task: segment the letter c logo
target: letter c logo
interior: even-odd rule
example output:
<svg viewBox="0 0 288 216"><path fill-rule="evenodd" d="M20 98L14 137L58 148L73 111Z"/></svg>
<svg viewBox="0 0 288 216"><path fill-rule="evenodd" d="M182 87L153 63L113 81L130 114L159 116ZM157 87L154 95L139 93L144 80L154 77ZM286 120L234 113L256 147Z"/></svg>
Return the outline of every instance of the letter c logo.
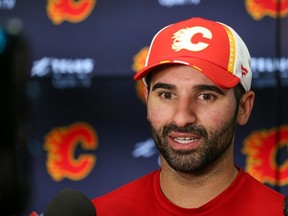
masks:
<svg viewBox="0 0 288 216"><path fill-rule="evenodd" d="M196 52L198 51L202 51L203 50L209 46L209 44L210 43L204 42L208 40L202 41L192 42L192 38L197 34L201 34L203 40L203 38L211 40L212 38L212 32L208 29L204 27L197 26L189 28L181 29L175 33L174 34L172 38L174 39L172 46L173 51L179 51L183 49Z"/></svg>

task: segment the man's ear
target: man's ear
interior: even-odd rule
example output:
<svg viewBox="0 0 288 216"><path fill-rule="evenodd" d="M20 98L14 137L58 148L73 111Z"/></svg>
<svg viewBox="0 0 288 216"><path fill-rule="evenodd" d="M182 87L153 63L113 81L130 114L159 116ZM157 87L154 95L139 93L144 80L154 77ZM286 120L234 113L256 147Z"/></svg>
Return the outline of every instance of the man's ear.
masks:
<svg viewBox="0 0 288 216"><path fill-rule="evenodd" d="M243 125L246 124L249 118L252 111L255 97L255 93L252 91L247 91L241 98L239 104L239 108L238 113L237 122L239 125Z"/></svg>

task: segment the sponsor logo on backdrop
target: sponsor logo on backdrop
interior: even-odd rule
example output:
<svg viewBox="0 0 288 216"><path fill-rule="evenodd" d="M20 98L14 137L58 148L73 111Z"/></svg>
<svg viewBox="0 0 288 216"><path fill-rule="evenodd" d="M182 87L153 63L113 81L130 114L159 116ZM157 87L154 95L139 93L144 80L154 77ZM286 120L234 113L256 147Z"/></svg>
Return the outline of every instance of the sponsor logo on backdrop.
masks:
<svg viewBox="0 0 288 216"><path fill-rule="evenodd" d="M39 78L48 76L52 76L52 85L56 88L61 88L59 89L68 88L82 87L86 88L90 87L92 82L92 73L94 69L95 62L92 58L76 59L64 59L66 58L61 59L49 57L43 57L42 59L34 61L32 66L31 73L31 77L37 77Z"/></svg>
<svg viewBox="0 0 288 216"><path fill-rule="evenodd" d="M134 145L134 149L132 152L132 156L135 158L142 158L140 157L146 158L150 158L154 156L154 155L158 155L158 164L160 167L160 159L157 147L156 146L153 139L152 138L148 138L147 140L140 142L139 142Z"/></svg>
<svg viewBox="0 0 288 216"><path fill-rule="evenodd" d="M58 25L66 21L73 23L77 23L81 22L87 18L90 15L94 8L96 3L96 0L48 0L47 3L47 12L48 16L55 25Z"/></svg>
<svg viewBox="0 0 288 216"><path fill-rule="evenodd" d="M288 12L288 1L286 0L282 1L270 0L245 0L245 3L247 11L250 14L253 19L258 20L262 19L263 17L268 16L275 18L278 16L278 10L279 12L279 16L282 17L287 16ZM279 5L279 9L278 7Z"/></svg>
<svg viewBox="0 0 288 216"><path fill-rule="evenodd" d="M201 0L158 0L158 3L162 6L169 7L176 6L191 5L197 5L201 3Z"/></svg>
<svg viewBox="0 0 288 216"><path fill-rule="evenodd" d="M263 57L252 57L251 60L251 66L253 74L253 87L258 89L265 88L272 88L278 86L276 85L280 85L283 87L288 87L288 58L283 57L279 58ZM282 83L277 83L280 81ZM279 79L276 78L278 77Z"/></svg>
<svg viewBox="0 0 288 216"><path fill-rule="evenodd" d="M47 153L46 166L48 174L52 177L53 180L58 182L66 178L70 180L77 181L84 179L91 172L95 165L96 161L96 157L94 152L91 152L98 147L98 138L96 133L92 126L83 122L79 122L68 126L53 128L45 137L44 148ZM92 151L89 153L81 153L84 151ZM76 151L80 147L80 153Z"/></svg>
<svg viewBox="0 0 288 216"><path fill-rule="evenodd" d="M274 128L267 130L255 131L244 140L244 146L242 151L246 156L246 170L253 176L261 182L269 184L273 186L283 186L288 184L288 161L287 157L288 139L288 125L283 125L278 128ZM285 150L286 155L282 155L282 161L284 157L285 162L279 162L281 159L281 150Z"/></svg>
<svg viewBox="0 0 288 216"><path fill-rule="evenodd" d="M134 149L132 153L133 157L137 158L140 157L148 158L153 156L158 153L157 149L152 138L150 138L146 140L145 141L136 143L134 147Z"/></svg>
<svg viewBox="0 0 288 216"><path fill-rule="evenodd" d="M14 9L14 8L16 4L16 0L0 0L0 9L6 10L10 10Z"/></svg>

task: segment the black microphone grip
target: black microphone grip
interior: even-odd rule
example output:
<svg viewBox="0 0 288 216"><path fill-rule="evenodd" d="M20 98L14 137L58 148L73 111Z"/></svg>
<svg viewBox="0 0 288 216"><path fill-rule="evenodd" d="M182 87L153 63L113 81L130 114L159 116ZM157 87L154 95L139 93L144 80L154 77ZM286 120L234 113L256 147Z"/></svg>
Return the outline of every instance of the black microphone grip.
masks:
<svg viewBox="0 0 288 216"><path fill-rule="evenodd" d="M65 215L74 216L96 216L96 210L90 199L80 192L76 190L70 189L65 189L61 191L60 191L50 203L44 212L44 216L61 216Z"/></svg>

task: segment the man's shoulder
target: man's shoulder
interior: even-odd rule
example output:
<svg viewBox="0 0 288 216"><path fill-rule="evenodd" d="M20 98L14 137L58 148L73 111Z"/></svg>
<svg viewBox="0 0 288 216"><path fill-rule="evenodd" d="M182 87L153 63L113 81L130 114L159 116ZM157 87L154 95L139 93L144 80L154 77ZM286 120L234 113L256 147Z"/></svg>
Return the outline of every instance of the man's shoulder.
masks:
<svg viewBox="0 0 288 216"><path fill-rule="evenodd" d="M243 172L243 177L245 180L245 187L250 197L257 196L257 199L264 200L262 201L266 200L274 202L283 202L284 197L285 196L268 185L266 185L263 183L259 181L249 174L250 173Z"/></svg>

